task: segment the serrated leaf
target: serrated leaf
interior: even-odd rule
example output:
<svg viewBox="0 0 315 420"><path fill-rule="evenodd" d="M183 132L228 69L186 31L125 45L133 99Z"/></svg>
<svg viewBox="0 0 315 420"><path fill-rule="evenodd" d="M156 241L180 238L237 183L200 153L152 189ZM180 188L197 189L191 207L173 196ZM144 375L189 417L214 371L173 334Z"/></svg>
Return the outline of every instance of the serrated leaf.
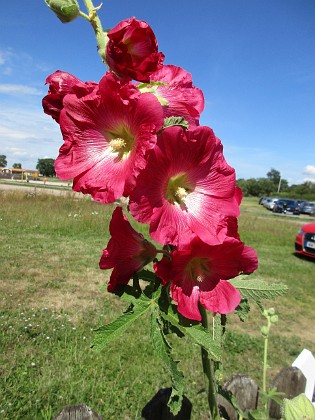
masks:
<svg viewBox="0 0 315 420"><path fill-rule="evenodd" d="M183 396L184 386L184 376L182 372L178 369L177 362L173 358L171 352L171 347L166 338L163 332L163 326L159 322L159 316L157 308L152 312L151 321L151 335L153 346L158 356L159 356L170 373L172 385L172 392L169 400L168 405L173 415L178 414L181 408Z"/></svg>
<svg viewBox="0 0 315 420"><path fill-rule="evenodd" d="M161 316L181 331L185 335L191 339L197 344L204 348L208 353L211 358L215 361L221 361L221 340L218 340L216 331L214 336L206 329L199 324L186 327L182 326L179 322L177 313L172 312L170 308L168 313L161 312Z"/></svg>
<svg viewBox="0 0 315 420"><path fill-rule="evenodd" d="M250 311L250 306L247 299L242 299L241 301L235 310L240 320L243 322L247 319Z"/></svg>
<svg viewBox="0 0 315 420"><path fill-rule="evenodd" d="M172 116L173 117L168 117L164 119L163 129L174 126L179 126L185 129L188 129L189 125L188 121L186 120L182 117L178 117Z"/></svg>
<svg viewBox="0 0 315 420"><path fill-rule="evenodd" d="M150 301L148 300L139 299L136 304L132 309L120 316L110 323L99 328L95 330L96 334L92 346L96 350L101 350L109 343L124 333L131 325L134 322L147 311L150 307Z"/></svg>
<svg viewBox="0 0 315 420"><path fill-rule="evenodd" d="M230 282L235 288L239 290L243 298L247 299L250 298L256 301L260 301L262 299L272 299L276 297L281 296L287 292L288 288L286 285L280 283L278 284L269 284L262 280L251 279L245 280L243 276L230 280Z"/></svg>

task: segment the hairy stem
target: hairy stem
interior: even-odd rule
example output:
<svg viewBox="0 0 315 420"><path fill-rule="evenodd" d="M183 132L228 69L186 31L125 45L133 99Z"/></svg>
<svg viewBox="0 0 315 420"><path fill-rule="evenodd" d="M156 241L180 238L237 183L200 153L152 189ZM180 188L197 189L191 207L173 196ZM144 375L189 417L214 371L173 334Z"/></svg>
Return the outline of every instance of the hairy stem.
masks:
<svg viewBox="0 0 315 420"><path fill-rule="evenodd" d="M269 332L271 324L269 317L267 317L267 323L268 321L267 329L268 333L264 336L264 348L263 367L263 393L266 394L267 390L266 380L267 372L268 364L267 366L268 348L268 344ZM267 403L266 401L266 407L265 407L267 410Z"/></svg>
<svg viewBox="0 0 315 420"><path fill-rule="evenodd" d="M215 420L215 419L219 418L219 413L217 404L216 393L216 387L215 387L213 371L210 358L208 352L203 348L201 348L202 363L205 381L207 382L207 397L210 411L211 415L211 419ZM207 315L206 311L204 307L200 305L199 308L202 318L202 326L208 330L208 324Z"/></svg>
<svg viewBox="0 0 315 420"><path fill-rule="evenodd" d="M88 12L88 15L85 14L81 12L80 15L88 20L91 24L94 30L97 42L97 45L98 53L103 61L106 65L106 36L102 27L101 21L97 15L97 10L100 8L94 6L92 0L84 0L85 5Z"/></svg>

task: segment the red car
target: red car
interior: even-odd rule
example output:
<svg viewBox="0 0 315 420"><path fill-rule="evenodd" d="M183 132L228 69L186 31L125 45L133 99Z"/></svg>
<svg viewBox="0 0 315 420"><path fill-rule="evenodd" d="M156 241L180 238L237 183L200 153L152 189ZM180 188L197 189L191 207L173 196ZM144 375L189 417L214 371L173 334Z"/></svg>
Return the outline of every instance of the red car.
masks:
<svg viewBox="0 0 315 420"><path fill-rule="evenodd" d="M299 231L295 239L295 249L296 253L310 257L315 258L315 222L314 222L303 225Z"/></svg>

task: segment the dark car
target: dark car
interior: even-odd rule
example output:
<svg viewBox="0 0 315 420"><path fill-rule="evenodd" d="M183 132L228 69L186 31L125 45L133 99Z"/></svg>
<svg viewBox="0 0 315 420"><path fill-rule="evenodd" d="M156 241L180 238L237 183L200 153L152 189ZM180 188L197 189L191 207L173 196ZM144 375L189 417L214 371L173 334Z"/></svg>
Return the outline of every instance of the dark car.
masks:
<svg viewBox="0 0 315 420"><path fill-rule="evenodd" d="M304 214L315 215L315 204L311 202L305 202L300 205L300 213Z"/></svg>
<svg viewBox="0 0 315 420"><path fill-rule="evenodd" d="M278 213L284 213L284 214L288 213L292 213L295 215L299 215L300 213L300 208L298 204L295 200L289 199L279 199L275 204L272 210L273 212Z"/></svg>
<svg viewBox="0 0 315 420"><path fill-rule="evenodd" d="M315 258L315 222L314 222L303 225L296 236L295 241L295 250L297 254L301 254L312 258Z"/></svg>

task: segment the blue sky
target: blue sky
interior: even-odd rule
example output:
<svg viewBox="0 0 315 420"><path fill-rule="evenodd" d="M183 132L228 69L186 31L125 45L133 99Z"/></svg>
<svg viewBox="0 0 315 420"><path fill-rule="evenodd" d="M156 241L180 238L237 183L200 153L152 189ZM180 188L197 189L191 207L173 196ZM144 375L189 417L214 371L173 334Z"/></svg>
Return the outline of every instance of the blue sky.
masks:
<svg viewBox="0 0 315 420"><path fill-rule="evenodd" d="M159 48L166 56L165 63L178 65L192 73L194 84L203 90L205 98L205 109L201 117L201 124L210 126L223 143L225 156L229 164L236 169L237 178L264 177L271 168L275 168L292 184L315 179L315 0L210 0L166 0L154 1L106 0L99 14L104 28L111 28L121 20L132 16L147 21L153 29L158 40ZM49 157L56 158L62 141L58 125L42 111L41 100L47 91L45 80L48 75L58 69L71 73L84 81L98 81L106 70L97 53L93 29L82 17L67 25L61 23L48 8L43 0L31 0L27 2L11 2L0 0L1 9L0 20L0 154L7 155L8 167L19 161L25 169L34 169L39 158ZM81 8L85 12L83 1L79 1Z"/></svg>

